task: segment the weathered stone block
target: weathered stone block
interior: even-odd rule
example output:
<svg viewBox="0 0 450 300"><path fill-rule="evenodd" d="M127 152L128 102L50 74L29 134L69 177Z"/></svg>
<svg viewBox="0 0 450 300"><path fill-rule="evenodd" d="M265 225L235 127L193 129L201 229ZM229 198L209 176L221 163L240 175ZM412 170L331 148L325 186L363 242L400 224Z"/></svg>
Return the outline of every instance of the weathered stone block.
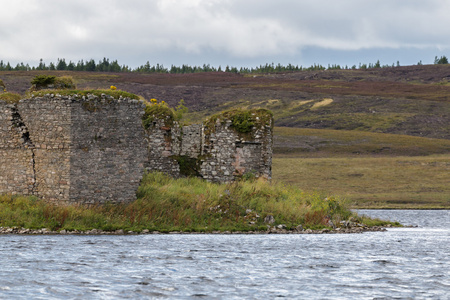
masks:
<svg viewBox="0 0 450 300"><path fill-rule="evenodd" d="M88 97L47 95L43 97L21 100L19 104L9 107L0 101L0 111L2 116L12 115L9 121L1 117L0 128L7 127L12 129L0 130L1 140L10 142L6 144L0 142L0 174L0 189L0 193L9 193L20 192L26 195L35 195L42 198L60 203L87 203L128 202L135 199L135 194L143 174L147 150L141 119L144 106L140 101L128 99L116 100L108 96L97 97L92 95ZM11 175L15 176L20 172L27 175L11 180Z"/></svg>
<svg viewBox="0 0 450 300"><path fill-rule="evenodd" d="M197 175L205 179L216 182L230 182L250 172L256 177L271 178L272 151L272 136L273 118L269 112L261 110L242 113L252 125L244 129L244 134L235 128L235 123L231 119L235 119L235 115L225 113L210 121L199 124L181 127L175 122L171 121L170 127L166 122L167 118L153 118L153 125L146 130L149 150L149 161L146 167L149 170L161 170L175 177L185 175L180 173L183 169L177 168L177 162L184 162L188 158L197 160ZM161 139L165 141L164 148L160 143Z"/></svg>

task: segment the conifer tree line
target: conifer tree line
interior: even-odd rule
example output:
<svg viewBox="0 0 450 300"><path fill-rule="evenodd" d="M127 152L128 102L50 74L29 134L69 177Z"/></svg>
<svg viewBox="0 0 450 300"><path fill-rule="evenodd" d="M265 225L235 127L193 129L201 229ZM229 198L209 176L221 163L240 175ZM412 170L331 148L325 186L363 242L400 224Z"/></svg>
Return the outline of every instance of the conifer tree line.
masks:
<svg viewBox="0 0 450 300"><path fill-rule="evenodd" d="M240 68L227 66L223 68L220 66L217 68L208 64L203 64L203 66L192 66L185 64L178 66L172 65L168 68L161 64L151 65L148 60L145 64L133 69L126 65L120 65L117 60L111 61L106 58L97 62L92 59L84 61L80 60L76 63L71 61L67 62L64 58L60 59L58 58L56 63L51 62L47 65L41 58L38 66L31 66L22 62L14 66L7 62L0 60L0 71L19 71L42 70L84 71L93 72L129 72L152 73L161 73L180 74L189 73L212 72L249 73L269 73L291 71L329 70L352 69L365 69L395 67L401 66L398 60L396 64L388 65L381 65L379 60L375 63L354 65L350 67L336 64L325 66L318 64L311 65L309 68L291 64L285 65L270 63L251 68L245 67ZM434 60L434 64L449 64L448 60L446 56L442 56L438 59L437 55ZM417 65L422 65L422 61L419 61Z"/></svg>

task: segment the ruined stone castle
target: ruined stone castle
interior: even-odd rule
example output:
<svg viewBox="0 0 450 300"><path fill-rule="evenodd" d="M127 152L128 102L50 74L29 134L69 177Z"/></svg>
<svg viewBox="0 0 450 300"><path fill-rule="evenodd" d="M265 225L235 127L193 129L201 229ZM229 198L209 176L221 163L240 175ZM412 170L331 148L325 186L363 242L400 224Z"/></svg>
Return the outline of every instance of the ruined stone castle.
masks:
<svg viewBox="0 0 450 300"><path fill-rule="evenodd" d="M125 98L114 99L110 96L79 95L61 96L56 93L35 97L12 104L0 100L0 194L13 194L32 195L58 203L117 203L133 201L145 170L158 170L175 177L186 176L197 176L213 182L229 182L243 176L271 178L273 118L269 112L262 110L220 114L210 118L201 124L182 126L168 116L152 116L144 126L142 120L146 106L142 101Z"/></svg>

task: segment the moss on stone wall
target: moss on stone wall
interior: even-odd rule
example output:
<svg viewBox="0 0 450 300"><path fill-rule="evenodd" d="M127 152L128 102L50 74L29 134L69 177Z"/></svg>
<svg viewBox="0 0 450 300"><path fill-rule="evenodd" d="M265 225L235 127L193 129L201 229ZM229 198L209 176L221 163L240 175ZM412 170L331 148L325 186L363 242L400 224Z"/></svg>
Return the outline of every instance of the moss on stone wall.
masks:
<svg viewBox="0 0 450 300"><path fill-rule="evenodd" d="M227 120L231 120L231 127L239 134L243 134L245 135L251 133L251 132L255 126L260 127L269 125L273 128L273 114L270 110L262 109L244 110L236 109L234 110L226 111L219 114L214 115L209 118L204 122L205 130L205 134L212 134L215 130L215 126L218 119L223 125Z"/></svg>
<svg viewBox="0 0 450 300"><path fill-rule="evenodd" d="M128 98L137 100L141 99L137 95L123 91L119 90L105 90L101 89L95 90L48 90L42 90L29 93L31 97L42 97L48 94L57 94L63 96L72 96L77 95L81 97L84 96L93 95L101 98L102 94L113 97L115 99L124 98Z"/></svg>
<svg viewBox="0 0 450 300"><path fill-rule="evenodd" d="M22 97L18 94L6 92L4 93L0 93L0 101L4 101L11 104L18 103Z"/></svg>
<svg viewBox="0 0 450 300"><path fill-rule="evenodd" d="M174 123L174 113L172 109L167 106L163 104L151 103L153 104L146 104L145 111L145 112L142 118L144 127L145 128L147 129L151 127L153 123L156 119L163 120L164 120L165 124L165 126L170 127L172 127Z"/></svg>
<svg viewBox="0 0 450 300"><path fill-rule="evenodd" d="M200 177L200 170L201 158L192 158L187 156L181 155L177 156L172 156L172 158L176 160L180 168L180 173L182 176L191 177Z"/></svg>

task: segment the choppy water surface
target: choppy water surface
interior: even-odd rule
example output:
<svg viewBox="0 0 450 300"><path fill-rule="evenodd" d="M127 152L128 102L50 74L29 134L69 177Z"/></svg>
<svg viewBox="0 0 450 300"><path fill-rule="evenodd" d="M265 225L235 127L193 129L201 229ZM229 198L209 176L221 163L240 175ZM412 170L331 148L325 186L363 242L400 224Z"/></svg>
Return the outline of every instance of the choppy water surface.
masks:
<svg viewBox="0 0 450 300"><path fill-rule="evenodd" d="M375 298L392 299L450 299L450 211L360 211L365 214L417 226L419 228L390 229L386 232L337 235L151 235L129 236L28 236L12 235L0 236L0 299L41 299L58 298L62 299L155 298L199 298L218 299L223 298L270 299L278 297L313 299L371 299Z"/></svg>

